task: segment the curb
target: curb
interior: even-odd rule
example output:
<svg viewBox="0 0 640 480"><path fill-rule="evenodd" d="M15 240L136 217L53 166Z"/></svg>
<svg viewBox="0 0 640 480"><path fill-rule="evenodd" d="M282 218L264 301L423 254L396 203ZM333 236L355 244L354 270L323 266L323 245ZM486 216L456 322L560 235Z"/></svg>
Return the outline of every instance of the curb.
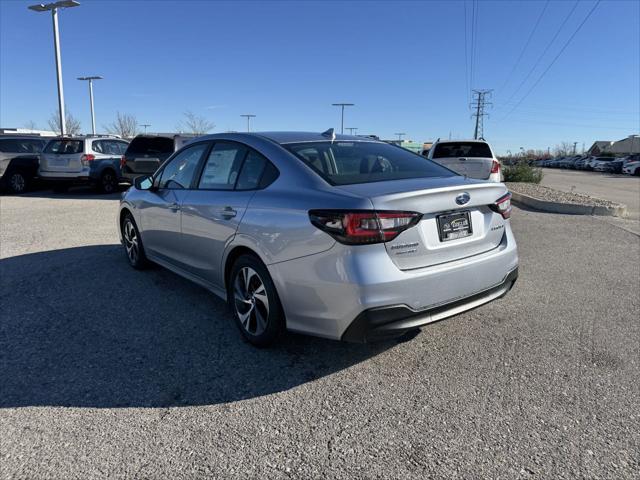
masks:
<svg viewBox="0 0 640 480"><path fill-rule="evenodd" d="M620 204L614 207L592 206L573 204L540 200L530 196L511 191L512 199L514 203L529 207L537 210L554 213L581 215L593 215L602 216L625 217L627 213L627 209L626 205Z"/></svg>

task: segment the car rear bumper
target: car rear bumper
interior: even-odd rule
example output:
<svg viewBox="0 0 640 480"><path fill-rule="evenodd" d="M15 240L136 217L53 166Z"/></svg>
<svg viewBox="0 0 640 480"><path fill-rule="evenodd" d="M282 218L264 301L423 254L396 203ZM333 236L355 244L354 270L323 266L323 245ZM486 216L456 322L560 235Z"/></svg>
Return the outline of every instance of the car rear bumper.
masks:
<svg viewBox="0 0 640 480"><path fill-rule="evenodd" d="M351 247L339 244L324 252L268 266L281 300L287 321L287 329L328 338L365 341L381 332L376 329L386 321L376 324L373 333L362 335L363 327L351 327L356 322L371 322L370 318L381 316L375 311L393 309L392 323L412 317L409 324L386 325L384 333L394 335L472 308L497 298L508 291L514 280L512 272L517 271L518 263L517 247L511 229L506 227L502 242L490 251L445 263L412 270L401 270L395 265L382 244Z"/></svg>
<svg viewBox="0 0 640 480"><path fill-rule="evenodd" d="M397 337L426 325L480 306L507 294L518 278L518 267L508 273L504 280L497 285L475 294L446 304L425 309L420 311L416 311L404 305L399 305L369 309L362 312L349 326L342 336L342 340L352 342L363 343Z"/></svg>

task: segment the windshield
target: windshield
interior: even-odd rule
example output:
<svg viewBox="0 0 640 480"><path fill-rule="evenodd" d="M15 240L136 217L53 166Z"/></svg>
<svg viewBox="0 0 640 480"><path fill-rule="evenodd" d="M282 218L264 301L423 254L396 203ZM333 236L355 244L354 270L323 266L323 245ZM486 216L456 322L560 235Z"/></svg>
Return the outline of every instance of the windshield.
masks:
<svg viewBox="0 0 640 480"><path fill-rule="evenodd" d="M433 158L460 157L471 157L492 158L492 153L489 147L486 143L478 142L445 142L436 144L433 156Z"/></svg>
<svg viewBox="0 0 640 480"><path fill-rule="evenodd" d="M415 178L455 176L455 173L421 156L401 148L384 143L374 142L336 142L325 141L283 145L300 159L309 167L329 183L333 185L342 185Z"/></svg>
<svg viewBox="0 0 640 480"><path fill-rule="evenodd" d="M126 155L135 154L159 154L174 153L174 143L173 138L163 137L146 137L142 136L134 138L127 148Z"/></svg>
<svg viewBox="0 0 640 480"><path fill-rule="evenodd" d="M77 154L83 151L83 140L53 140L48 143L45 149L45 153L70 154Z"/></svg>

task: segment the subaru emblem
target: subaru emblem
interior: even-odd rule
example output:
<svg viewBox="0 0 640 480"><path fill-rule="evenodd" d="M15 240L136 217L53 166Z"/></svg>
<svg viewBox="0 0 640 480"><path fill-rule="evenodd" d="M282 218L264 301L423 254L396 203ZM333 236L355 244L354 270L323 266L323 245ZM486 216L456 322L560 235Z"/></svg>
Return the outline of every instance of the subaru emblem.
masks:
<svg viewBox="0 0 640 480"><path fill-rule="evenodd" d="M455 200L458 205L463 205L469 202L470 198L470 197L469 193L465 192L463 193L462 193L455 198Z"/></svg>

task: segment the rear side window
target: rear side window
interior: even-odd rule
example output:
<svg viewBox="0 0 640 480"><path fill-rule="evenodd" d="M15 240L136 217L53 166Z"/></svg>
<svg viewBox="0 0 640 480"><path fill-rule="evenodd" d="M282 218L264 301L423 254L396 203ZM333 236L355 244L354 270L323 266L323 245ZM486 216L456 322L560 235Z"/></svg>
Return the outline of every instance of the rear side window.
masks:
<svg viewBox="0 0 640 480"><path fill-rule="evenodd" d="M381 142L336 142L324 141L283 145L331 185L341 185L415 178L442 177L455 176L454 172L407 150Z"/></svg>
<svg viewBox="0 0 640 480"><path fill-rule="evenodd" d="M239 144L231 143L219 142L215 144L208 157L201 176L198 188L203 189L226 190L233 190L235 185L242 162L247 152L246 148Z"/></svg>
<svg viewBox="0 0 640 480"><path fill-rule="evenodd" d="M143 136L134 138L129 145L126 152L127 155L142 155L146 154L150 156L161 154L170 154L174 152L174 143L173 138L165 137L145 137Z"/></svg>
<svg viewBox="0 0 640 480"><path fill-rule="evenodd" d="M250 151L246 157L236 186L236 190L250 190L257 189L266 166L269 163L267 159L255 151Z"/></svg>
<svg viewBox="0 0 640 480"><path fill-rule="evenodd" d="M492 153L489 147L486 143L478 142L445 142L436 144L433 156L432 158L461 157L473 157L492 158Z"/></svg>
<svg viewBox="0 0 640 480"><path fill-rule="evenodd" d="M68 154L77 154L83 152L83 140L51 140L45 149L45 153Z"/></svg>
<svg viewBox="0 0 640 480"><path fill-rule="evenodd" d="M31 153L37 153L41 152L45 142L41 140L27 139L0 139L0 152L11 153L22 153L26 154Z"/></svg>

